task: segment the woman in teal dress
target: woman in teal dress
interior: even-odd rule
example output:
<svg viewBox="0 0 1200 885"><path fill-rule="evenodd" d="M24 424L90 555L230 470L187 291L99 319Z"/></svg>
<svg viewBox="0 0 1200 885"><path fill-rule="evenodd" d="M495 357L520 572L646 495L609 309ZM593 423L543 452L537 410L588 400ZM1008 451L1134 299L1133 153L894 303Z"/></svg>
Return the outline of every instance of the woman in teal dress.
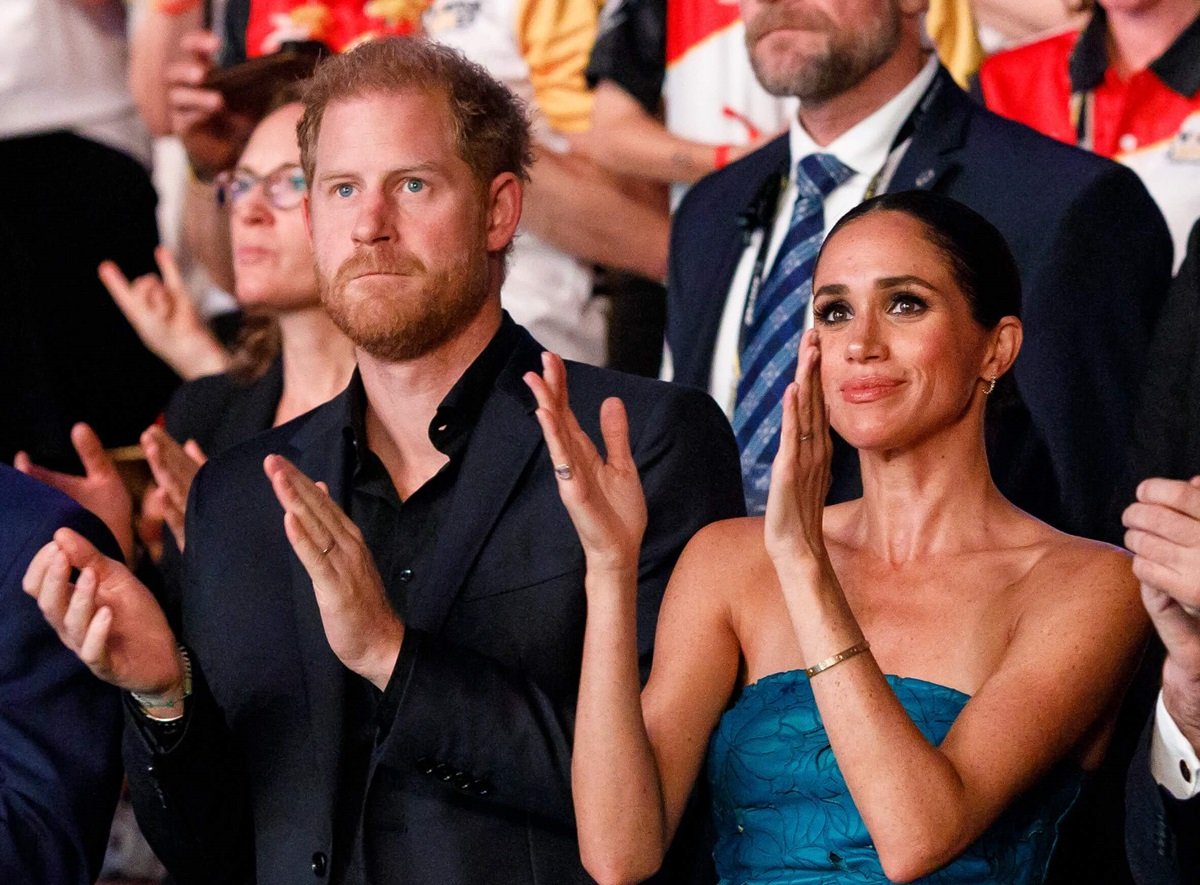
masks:
<svg viewBox="0 0 1200 885"><path fill-rule="evenodd" d="M1040 882L1055 840L1057 825L1077 793L1082 773L1098 765L1146 631L1128 556L1116 548L1061 533L1018 510L1000 495L989 473L983 442L987 397L1018 356L1022 335L1017 271L1000 234L976 213L943 197L911 191L869 200L838 223L825 242L814 275L814 326L801 341L795 382L787 390L766 515L710 525L693 539L677 565L661 610L652 673L643 691L639 685L635 630L637 561L646 514L619 401L605 402L601 416L607 460L600 457L569 413L561 361L547 354L544 376L529 375L564 500L586 549L588 612L572 771L581 852L588 871L602 883L638 881L657 869L706 758L713 790L717 872L727 883L954 882ZM831 425L860 452L863 498L827 508Z"/></svg>

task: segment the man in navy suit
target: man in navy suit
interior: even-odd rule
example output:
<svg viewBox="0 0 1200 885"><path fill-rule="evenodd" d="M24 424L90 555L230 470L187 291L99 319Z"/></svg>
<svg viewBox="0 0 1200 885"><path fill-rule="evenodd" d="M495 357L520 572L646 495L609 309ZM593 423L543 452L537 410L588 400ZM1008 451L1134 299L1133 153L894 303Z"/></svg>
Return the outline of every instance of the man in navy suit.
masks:
<svg viewBox="0 0 1200 885"><path fill-rule="evenodd" d="M100 521L63 494L0 463L0 881L90 885L99 872L121 780L120 754L121 708L118 692L95 678L60 642L40 613L36 602L22 591L22 577L38 551L61 525L71 527L110 556L120 557L118 546Z"/></svg>
<svg viewBox="0 0 1200 885"><path fill-rule="evenodd" d="M1186 258L1173 285L1150 354L1151 379L1144 387L1136 431L1135 465L1146 479L1137 486L1134 503L1125 510L1126 546L1135 553L1134 570L1142 582L1142 597L1165 651L1158 702L1129 768L1126 798L1126 839L1130 865L1137 882L1149 885L1200 881L1200 479L1195 476L1200 463L1200 397L1196 383L1200 364L1200 220L1191 230Z"/></svg>
<svg viewBox="0 0 1200 885"><path fill-rule="evenodd" d="M1121 532L1112 498L1112 477L1123 475L1135 401L1150 333L1169 282L1172 256L1169 233L1155 205L1133 173L1001 119L974 104L920 44L924 0L742 0L748 47L757 75L769 92L800 97L800 112L789 133L692 187L676 214L671 241L667 337L675 380L708 390L733 416L750 282L768 278L796 198L795 168L801 157L818 152L835 156L849 176L824 198L824 230L868 194L914 188L931 189L960 200L985 216L1005 235L1022 273L1025 339L1010 390L1002 378L989 419L988 456L999 487L1014 503L1062 530L1117 542ZM846 500L860 493L856 455L843 446L835 456L831 501Z"/></svg>
<svg viewBox="0 0 1200 885"><path fill-rule="evenodd" d="M512 94L452 50L419 41L374 42L324 62L309 88L300 132L312 236L326 309L357 346L359 369L347 391L322 407L210 460L193 482L187 515L181 648L145 587L68 532L56 544L82 572L73 589L60 574L37 589L63 601L94 585L114 602L106 611L89 601L48 606L47 616L92 668L129 692L126 757L138 818L157 853L180 882L569 883L589 881L579 862L570 791L572 726L585 619L583 550L558 496L557 484L572 481L572 465L550 463L523 376L540 370L540 347L500 309L505 254L518 224L529 151L528 125ZM708 522L742 513L735 445L726 422L706 394L574 364L568 368L570 397L586 431L599 442L598 411L606 396L622 397L650 514L639 572L639 642L646 674L659 603L675 560L691 534ZM704 872L707 846L684 835L665 881L685 882Z"/></svg>

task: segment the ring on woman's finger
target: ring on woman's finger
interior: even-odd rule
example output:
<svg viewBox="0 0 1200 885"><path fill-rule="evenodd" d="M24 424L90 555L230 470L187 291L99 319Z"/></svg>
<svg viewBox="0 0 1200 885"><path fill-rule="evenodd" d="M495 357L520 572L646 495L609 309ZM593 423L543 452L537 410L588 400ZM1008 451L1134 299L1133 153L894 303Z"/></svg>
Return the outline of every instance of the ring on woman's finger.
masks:
<svg viewBox="0 0 1200 885"><path fill-rule="evenodd" d="M573 472L570 464L565 463L554 465L554 472L557 478L561 480L571 480L573 477Z"/></svg>

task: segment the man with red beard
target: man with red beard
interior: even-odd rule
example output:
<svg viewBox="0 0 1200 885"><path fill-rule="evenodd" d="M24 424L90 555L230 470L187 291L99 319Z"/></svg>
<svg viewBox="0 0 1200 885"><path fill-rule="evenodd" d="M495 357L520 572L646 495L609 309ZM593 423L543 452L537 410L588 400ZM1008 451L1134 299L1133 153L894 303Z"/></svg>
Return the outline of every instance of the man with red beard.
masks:
<svg viewBox="0 0 1200 885"><path fill-rule="evenodd" d="M570 799L571 738L585 614L583 555L556 488L573 477L573 465L549 462L524 375L541 370L540 347L499 307L505 257L519 219L530 146L527 121L512 94L453 51L413 40L372 43L326 62L311 84L299 133L309 190L308 215L325 305L357 348L359 369L345 392L324 406L210 461L194 480L187 518L181 646L143 587L71 532L61 531L31 567L25 583L67 644L101 677L127 690L126 758L140 820L153 846L180 882L583 882ZM735 445L722 416L706 396L581 365L569 366L571 401L594 440L628 432L650 510L639 579L638 619L642 674L648 671L658 605L676 556L698 527L742 510ZM702 872L704 849L686 836L665 880L687 881ZM600 404L612 395L626 402L627 426L610 404L601 434ZM81 570L70 584L66 562Z"/></svg>

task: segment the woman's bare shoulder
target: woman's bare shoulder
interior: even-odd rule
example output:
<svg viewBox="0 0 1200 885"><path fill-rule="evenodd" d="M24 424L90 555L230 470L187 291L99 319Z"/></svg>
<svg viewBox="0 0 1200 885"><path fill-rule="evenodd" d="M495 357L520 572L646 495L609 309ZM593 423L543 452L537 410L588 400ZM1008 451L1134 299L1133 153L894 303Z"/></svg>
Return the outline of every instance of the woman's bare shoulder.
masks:
<svg viewBox="0 0 1200 885"><path fill-rule="evenodd" d="M764 521L762 517L740 517L713 522L696 533L688 543L681 558L681 563L714 571L723 572L732 569L743 570L748 564L766 558L764 539Z"/></svg>
<svg viewBox="0 0 1200 885"><path fill-rule="evenodd" d="M774 570L766 551L763 532L764 520L760 517L743 517L714 522L697 532L686 546L672 580L680 579L693 586L703 586L727 599L740 594L744 588L757 584L762 574L774 575Z"/></svg>
<svg viewBox="0 0 1200 885"><path fill-rule="evenodd" d="M1128 551L1110 544L1065 533L1042 523L1037 523L1034 546L1038 554L1022 585L1029 597L1041 607L1107 606L1140 609L1137 581L1132 572L1132 560Z"/></svg>

